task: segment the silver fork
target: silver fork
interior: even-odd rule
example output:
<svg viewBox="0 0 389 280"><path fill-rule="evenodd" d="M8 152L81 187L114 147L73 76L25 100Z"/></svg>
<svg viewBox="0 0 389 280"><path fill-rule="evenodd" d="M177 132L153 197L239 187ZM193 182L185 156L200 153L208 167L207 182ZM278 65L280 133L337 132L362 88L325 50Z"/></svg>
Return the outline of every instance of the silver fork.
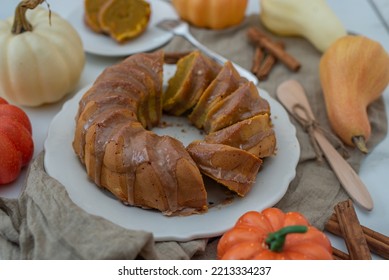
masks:
<svg viewBox="0 0 389 280"><path fill-rule="evenodd" d="M175 19L165 19L160 21L156 26L166 31L168 31L176 35L184 37L187 40L195 47L202 51L205 54L213 59L219 63L223 65L227 60L227 59L213 51L208 48L202 44L194 37L192 35L189 30L189 27L187 23L183 21ZM253 82L256 86L258 84L258 80L255 75L254 75L249 71L233 62L232 62L234 66L239 72L242 76Z"/></svg>

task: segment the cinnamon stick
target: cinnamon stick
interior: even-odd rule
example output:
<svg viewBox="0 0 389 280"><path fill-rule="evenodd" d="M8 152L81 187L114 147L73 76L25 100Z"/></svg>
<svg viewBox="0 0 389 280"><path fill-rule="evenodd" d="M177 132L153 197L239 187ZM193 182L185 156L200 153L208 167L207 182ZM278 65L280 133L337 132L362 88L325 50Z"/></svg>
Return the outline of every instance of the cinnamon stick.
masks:
<svg viewBox="0 0 389 280"><path fill-rule="evenodd" d="M362 225L361 226L366 239L367 244L371 252L372 252L385 259L389 259L389 237L373 230ZM337 236L342 237L342 234L338 222L336 214L333 214L330 218L325 225L325 229L329 232Z"/></svg>
<svg viewBox="0 0 389 280"><path fill-rule="evenodd" d="M332 251L333 257L335 260L349 260L350 258L350 256L344 252L334 247L332 247Z"/></svg>
<svg viewBox="0 0 389 280"><path fill-rule="evenodd" d="M254 44L263 48L274 56L283 63L291 70L295 72L299 70L301 66L300 62L280 47L269 38L266 34L262 32L257 28L252 27L247 30L247 35L250 41Z"/></svg>
<svg viewBox="0 0 389 280"><path fill-rule="evenodd" d="M277 60L277 59L273 54L269 53L265 58L259 70L259 71L256 72L256 76L257 76L259 80L263 80L267 79L268 76L271 71ZM283 49L284 49L284 43L282 42L277 42L276 44Z"/></svg>
<svg viewBox="0 0 389 280"><path fill-rule="evenodd" d="M386 237L386 241L381 241L382 238L378 238L379 233L367 228L363 230L365 234L366 240L372 252L386 259L389 259L389 248L388 237ZM367 232L371 231L370 232L370 233Z"/></svg>
<svg viewBox="0 0 389 280"><path fill-rule="evenodd" d="M349 199L345 201L338 203L335 207L335 213L336 213L342 235L345 241L351 260L371 260L371 254L368 246L362 229L355 211L352 201Z"/></svg>
<svg viewBox="0 0 389 280"><path fill-rule="evenodd" d="M167 64L175 64L179 61L178 60L185 56L189 54L191 52L187 51L189 52L165 52L164 58L164 62Z"/></svg>
<svg viewBox="0 0 389 280"><path fill-rule="evenodd" d="M264 52L262 50L258 45L255 49L254 53L252 66L251 71L254 74L256 74L259 70L261 66L262 61L264 56Z"/></svg>

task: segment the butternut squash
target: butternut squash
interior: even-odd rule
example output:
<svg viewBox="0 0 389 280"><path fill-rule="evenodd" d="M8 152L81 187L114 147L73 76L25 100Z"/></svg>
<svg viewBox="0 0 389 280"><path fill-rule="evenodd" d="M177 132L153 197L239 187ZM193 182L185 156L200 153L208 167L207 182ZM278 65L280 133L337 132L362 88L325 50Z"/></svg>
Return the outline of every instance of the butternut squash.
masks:
<svg viewBox="0 0 389 280"><path fill-rule="evenodd" d="M368 38L364 36L356 36L348 35L339 39L332 44L322 56L319 67L320 79L325 101L326 108L330 124L333 130L345 144L359 148L363 152L368 152L366 144L371 134L371 127L367 112L367 108L371 103L379 98L389 83L389 56L380 43Z"/></svg>
<svg viewBox="0 0 389 280"><path fill-rule="evenodd" d="M261 0L260 19L263 25L274 33L283 36L300 36L305 38L313 44L316 49L323 52L337 39L348 34L345 28L340 20L330 7L325 0Z"/></svg>

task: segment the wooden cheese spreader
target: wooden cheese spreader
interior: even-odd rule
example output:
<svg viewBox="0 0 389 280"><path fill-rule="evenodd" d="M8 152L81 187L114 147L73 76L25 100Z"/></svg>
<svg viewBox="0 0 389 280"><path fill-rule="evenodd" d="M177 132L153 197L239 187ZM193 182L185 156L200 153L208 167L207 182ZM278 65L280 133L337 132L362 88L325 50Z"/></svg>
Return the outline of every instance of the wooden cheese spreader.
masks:
<svg viewBox="0 0 389 280"><path fill-rule="evenodd" d="M369 211L373 209L373 201L370 194L358 175L349 164L331 144L319 129L314 129L313 134L324 155L340 182L350 197L360 206ZM303 87L297 80L287 80L278 86L276 95L278 99L291 114L298 114L298 117L307 121L315 119L314 115L310 106ZM304 109L304 115L301 110L296 110L297 107Z"/></svg>

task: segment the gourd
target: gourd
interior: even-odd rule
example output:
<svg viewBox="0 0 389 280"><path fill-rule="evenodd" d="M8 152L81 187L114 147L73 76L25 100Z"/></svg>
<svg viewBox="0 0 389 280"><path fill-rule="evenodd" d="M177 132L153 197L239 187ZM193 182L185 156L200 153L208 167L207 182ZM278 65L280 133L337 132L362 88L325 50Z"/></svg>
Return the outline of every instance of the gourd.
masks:
<svg viewBox="0 0 389 280"><path fill-rule="evenodd" d="M43 8L36 6L45 0L22 1L16 8L15 16L0 22L0 95L16 105L33 106L38 106L45 103L54 103L76 88L81 75L85 61L85 56L81 40L78 34L72 26L58 15Z"/></svg>
<svg viewBox="0 0 389 280"><path fill-rule="evenodd" d="M32 130L30 120L23 110L16 106L7 103L7 101L0 97L0 172L0 185L9 183L15 180L19 175L22 167L26 166L32 158L34 149L34 145L32 137Z"/></svg>
<svg viewBox="0 0 389 280"><path fill-rule="evenodd" d="M322 56L319 67L321 85L325 101L326 109L330 124L333 130L346 145L355 146L363 152L368 152L366 144L371 134L371 127L367 111L368 106L380 97L387 86L389 82L389 56L381 44L371 39L364 36L356 36L348 35L337 40Z"/></svg>
<svg viewBox="0 0 389 280"><path fill-rule="evenodd" d="M291 212L285 213L277 208L268 208L260 212L254 211L250 211L242 215L238 220L233 228L222 235L217 247L217 255L218 259L228 260L241 260L264 259L272 260L281 259L332 259L332 248L329 240L324 233L309 224L306 218L301 214L297 212Z"/></svg>
<svg viewBox="0 0 389 280"><path fill-rule="evenodd" d="M263 25L275 34L283 36L300 36L305 38L312 43L318 51L323 52L337 39L347 34L343 25L334 12L330 8L325 0L260 0L260 19Z"/></svg>
<svg viewBox="0 0 389 280"><path fill-rule="evenodd" d="M214 29L222 29L237 25L244 19L247 5L247 0L172 0L172 3L177 12L182 19L198 27Z"/></svg>

